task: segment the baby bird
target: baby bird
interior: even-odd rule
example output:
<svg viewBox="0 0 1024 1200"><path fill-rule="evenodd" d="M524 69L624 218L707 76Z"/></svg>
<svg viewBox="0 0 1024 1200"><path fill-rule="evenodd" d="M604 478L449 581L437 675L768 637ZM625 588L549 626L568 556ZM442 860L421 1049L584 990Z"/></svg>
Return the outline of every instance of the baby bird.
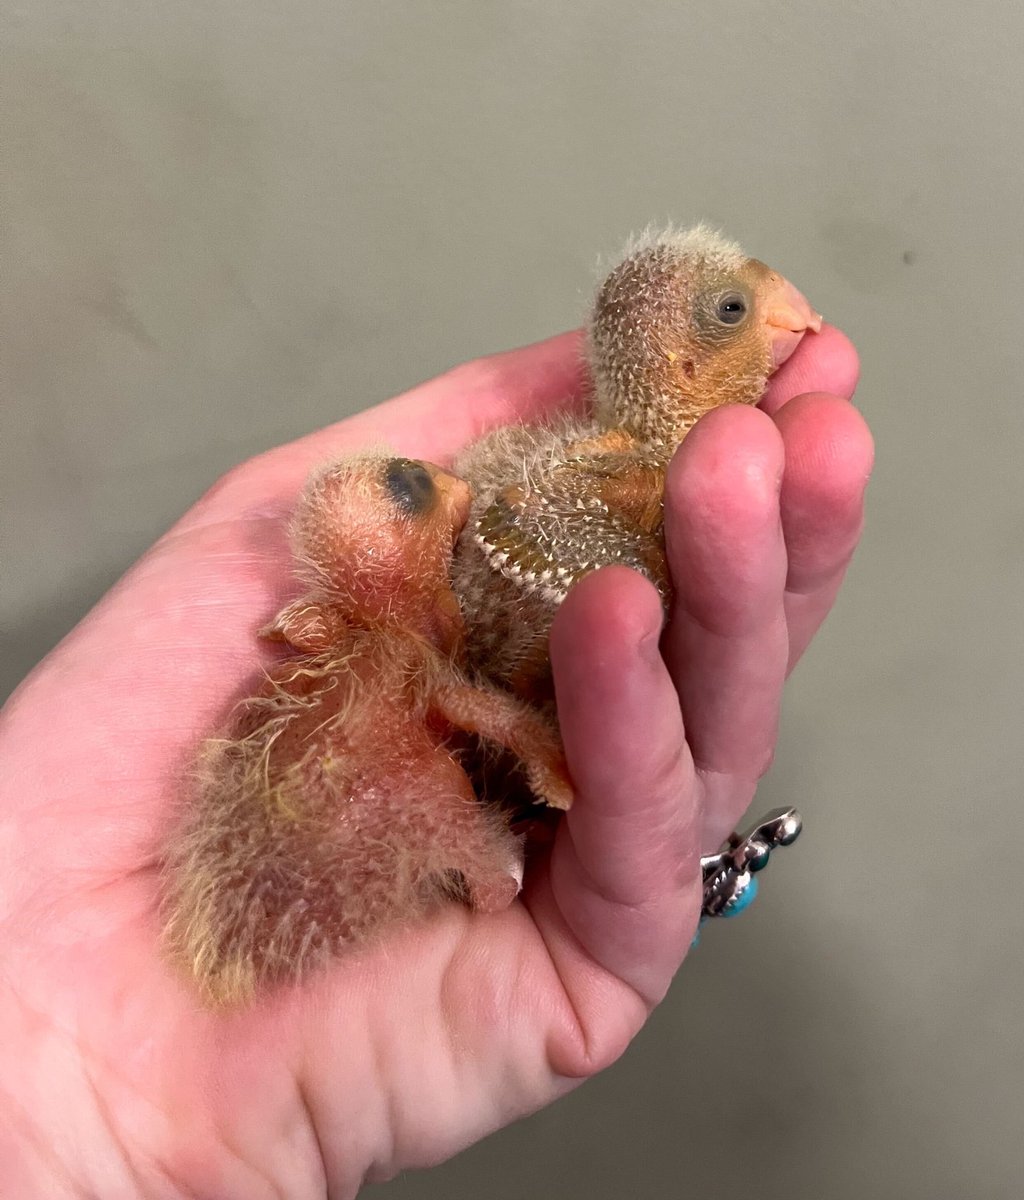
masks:
<svg viewBox="0 0 1024 1200"><path fill-rule="evenodd" d="M730 403L756 404L772 372L790 357L807 330L820 330L821 319L791 283L703 225L687 232L645 236L633 242L600 287L590 321L588 355L595 391L590 419L542 427L515 427L495 432L468 449L455 468L473 487L474 505L453 562L453 581L468 628L467 653L474 670L535 704L546 705L553 696L546 638L557 607L575 581L601 565L624 564L643 572L667 598L669 587L663 544L662 503L666 470L672 455L699 417L714 407Z"/></svg>
<svg viewBox="0 0 1024 1200"><path fill-rule="evenodd" d="M573 795L558 741L534 712L502 692L468 682L457 666L464 630L449 578L452 548L469 512L467 484L429 464L399 458L363 457L331 466L314 478L298 507L292 536L307 588L262 634L298 652L271 667L258 693L238 704L229 733L204 745L192 805L171 841L165 860L166 939L173 958L187 966L206 1001L216 1005L247 1000L264 984L297 980L341 952L455 897L486 913L504 908L516 897L522 878L522 846L502 812L479 802L454 745L467 732L515 756L536 799L566 809Z"/></svg>

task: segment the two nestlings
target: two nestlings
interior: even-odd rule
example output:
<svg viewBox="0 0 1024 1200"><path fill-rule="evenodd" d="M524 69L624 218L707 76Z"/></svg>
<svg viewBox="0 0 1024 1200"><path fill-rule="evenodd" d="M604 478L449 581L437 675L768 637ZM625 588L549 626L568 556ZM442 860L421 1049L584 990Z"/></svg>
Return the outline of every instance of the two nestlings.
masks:
<svg viewBox="0 0 1024 1200"><path fill-rule="evenodd" d="M261 983L290 980L454 896L485 912L511 904L521 880L522 848L501 808L479 801L459 758L467 734L503 749L517 760L536 799L567 808L572 796L552 711L546 636L557 605L577 578L607 563L627 563L646 573L668 595L661 508L665 469L680 441L704 411L725 403L757 403L771 374L821 321L791 284L703 227L635 242L599 290L588 336L595 404L590 419L497 431L466 451L453 476L429 464L370 456L333 465L313 478L295 515L293 548L307 590L263 632L295 652L270 670L258 694L240 703L227 737L206 743L189 811L167 853L168 941L175 958L185 961L207 1000L222 1002L250 997Z"/></svg>

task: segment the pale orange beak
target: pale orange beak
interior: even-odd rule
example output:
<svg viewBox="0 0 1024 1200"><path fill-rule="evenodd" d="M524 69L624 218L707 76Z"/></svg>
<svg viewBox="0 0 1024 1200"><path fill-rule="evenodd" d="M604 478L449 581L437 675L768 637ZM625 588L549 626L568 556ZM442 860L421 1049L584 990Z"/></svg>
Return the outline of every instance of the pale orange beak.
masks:
<svg viewBox="0 0 1024 1200"><path fill-rule="evenodd" d="M776 368L782 365L794 352L807 331L819 332L822 325L822 316L814 311L804 296L786 279L777 276L778 282L768 294L765 318L771 343L773 362Z"/></svg>
<svg viewBox="0 0 1024 1200"><path fill-rule="evenodd" d="M452 526L453 544L457 539L468 518L472 499L472 494L469 486L464 480L445 471L432 464L428 464L436 487L440 496L446 507Z"/></svg>

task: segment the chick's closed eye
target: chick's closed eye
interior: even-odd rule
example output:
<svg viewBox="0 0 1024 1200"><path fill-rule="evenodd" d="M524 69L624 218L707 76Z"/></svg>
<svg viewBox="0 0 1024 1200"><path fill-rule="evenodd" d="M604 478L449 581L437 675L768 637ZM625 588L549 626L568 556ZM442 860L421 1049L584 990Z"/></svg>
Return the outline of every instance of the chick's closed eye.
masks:
<svg viewBox="0 0 1024 1200"><path fill-rule="evenodd" d="M437 489L433 479L424 464L403 458L396 458L388 461L385 468L384 481L387 492L402 511L410 515L419 515L430 511L437 501Z"/></svg>

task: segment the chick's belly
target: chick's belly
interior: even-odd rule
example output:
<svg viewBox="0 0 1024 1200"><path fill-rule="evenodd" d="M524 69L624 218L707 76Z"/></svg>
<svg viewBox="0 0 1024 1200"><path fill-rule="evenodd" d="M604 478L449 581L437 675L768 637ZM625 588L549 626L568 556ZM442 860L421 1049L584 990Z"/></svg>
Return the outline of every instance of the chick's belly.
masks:
<svg viewBox="0 0 1024 1200"><path fill-rule="evenodd" d="M404 726L393 718L341 747L328 734L307 761L306 793L320 797L320 818L336 829L343 827L363 838L390 841L397 837L415 840L433 829L442 815L476 800L467 776L448 751L435 743L422 726L411 720Z"/></svg>
<svg viewBox="0 0 1024 1200"><path fill-rule="evenodd" d="M547 650L547 638L558 607L538 591L530 593L492 568L480 553L476 567L480 577L480 587L468 591L463 613L466 624L466 656L473 670L496 684L509 688L526 699L536 702L548 699L550 671Z"/></svg>

